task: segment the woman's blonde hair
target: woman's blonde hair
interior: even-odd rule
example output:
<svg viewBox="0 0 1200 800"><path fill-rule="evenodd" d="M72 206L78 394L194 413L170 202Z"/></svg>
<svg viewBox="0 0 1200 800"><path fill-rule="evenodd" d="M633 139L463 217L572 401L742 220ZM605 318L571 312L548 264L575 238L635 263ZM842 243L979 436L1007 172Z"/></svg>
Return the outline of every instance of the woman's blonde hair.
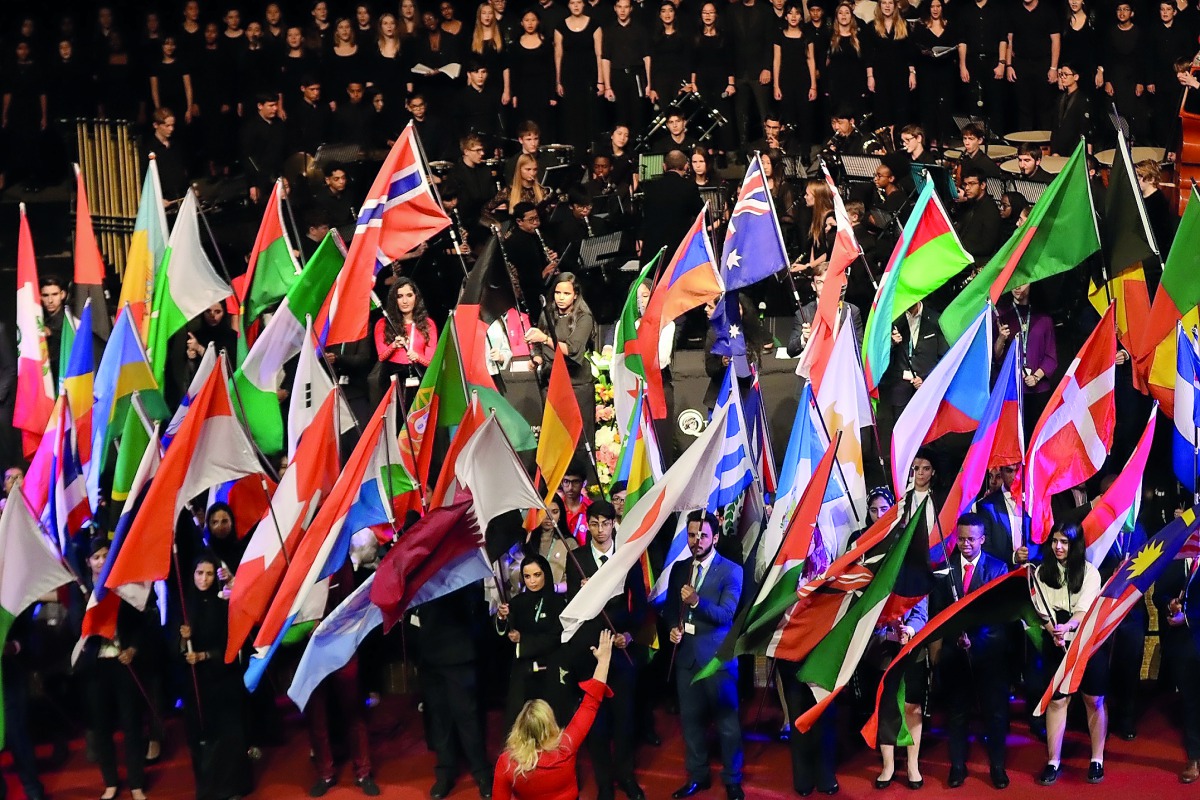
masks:
<svg viewBox="0 0 1200 800"><path fill-rule="evenodd" d="M1135 173L1138 178L1152 183L1157 187L1161 179L1161 168L1157 161L1150 159L1138 161L1135 165Z"/></svg>
<svg viewBox="0 0 1200 800"><path fill-rule="evenodd" d="M525 153L518 156L509 193L508 204L510 210L519 203L525 201L532 202L536 205L542 203L546 198L545 190L535 177L531 198L524 196L521 172L524 167L531 164L536 167L538 163L536 157Z"/></svg>
<svg viewBox="0 0 1200 800"><path fill-rule="evenodd" d="M861 43L858 35L859 31L858 22L857 18L854 14L854 7L852 3L848 2L840 2L835 10L833 28L833 35L831 39L830 49L836 51L841 49L841 36L838 24L836 18L837 10L844 6L848 8L850 12L849 35L853 47L856 52L861 55Z"/></svg>
<svg viewBox="0 0 1200 800"><path fill-rule="evenodd" d="M484 27L481 22L481 14L484 7L490 7L489 3L484 2L477 7L474 30L472 40L471 51L478 54L484 53ZM495 18L492 25L488 28L489 32L488 36L496 52L501 52L503 48L503 40L498 22Z"/></svg>
<svg viewBox="0 0 1200 800"><path fill-rule="evenodd" d="M506 752L514 768L514 776L519 776L534 769L541 753L558 749L562 733L552 709L545 701L537 699L526 702L516 718L506 740Z"/></svg>
<svg viewBox="0 0 1200 800"><path fill-rule="evenodd" d="M908 24L900 13L899 0L897 0L892 16L893 28L893 39L897 41L906 39L908 35ZM881 5L876 5L874 13L874 28L878 36L882 38L887 36L887 31L885 25L885 20L881 9Z"/></svg>

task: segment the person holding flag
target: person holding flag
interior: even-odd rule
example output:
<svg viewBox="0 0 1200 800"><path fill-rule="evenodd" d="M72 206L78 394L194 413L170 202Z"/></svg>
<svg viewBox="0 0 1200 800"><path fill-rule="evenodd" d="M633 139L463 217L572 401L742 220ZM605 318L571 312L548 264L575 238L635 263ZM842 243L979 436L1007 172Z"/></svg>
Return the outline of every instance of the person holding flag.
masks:
<svg viewBox="0 0 1200 800"><path fill-rule="evenodd" d="M525 341L533 346L533 361L538 367L539 382L544 386L548 383L550 366L553 362L553 352L556 348L565 356L567 369L584 424L581 448L585 442L589 447L594 442L595 410L595 383L587 353L592 348L596 325L591 310L581 294L578 278L572 273L565 272L558 275L553 288L553 303L545 309L538 327L530 328L525 334Z"/></svg>
<svg viewBox="0 0 1200 800"><path fill-rule="evenodd" d="M1165 677L1169 685L1173 684L1177 690L1181 713L1180 718L1185 759L1185 765L1178 775L1179 782L1189 785L1200 780L1200 681L1194 679L1200 669L1200 647L1193 627L1195 610L1200 607L1200 583L1195 578L1200 559L1193 556L1174 560L1155 583L1153 601L1159 615Z"/></svg>

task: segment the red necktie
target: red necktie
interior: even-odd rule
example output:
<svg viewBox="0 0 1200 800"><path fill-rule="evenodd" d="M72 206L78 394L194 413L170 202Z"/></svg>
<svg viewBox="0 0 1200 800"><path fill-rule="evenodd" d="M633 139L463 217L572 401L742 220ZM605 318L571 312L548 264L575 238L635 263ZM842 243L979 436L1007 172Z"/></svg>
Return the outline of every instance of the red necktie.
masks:
<svg viewBox="0 0 1200 800"><path fill-rule="evenodd" d="M964 593L970 592L969 587L972 579L975 566L970 563L964 564L963 575L963 587Z"/></svg>

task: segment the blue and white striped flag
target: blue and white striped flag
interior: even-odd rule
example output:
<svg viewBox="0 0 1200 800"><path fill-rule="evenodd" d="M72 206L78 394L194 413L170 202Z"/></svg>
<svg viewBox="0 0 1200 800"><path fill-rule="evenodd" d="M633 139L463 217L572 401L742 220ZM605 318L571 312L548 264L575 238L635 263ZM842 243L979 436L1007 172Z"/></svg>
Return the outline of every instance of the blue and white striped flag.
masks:
<svg viewBox="0 0 1200 800"><path fill-rule="evenodd" d="M733 502L755 478L753 461L738 380L732 363L727 369L714 411L714 417L722 408L728 408L721 453L708 502L708 510L715 513L720 507Z"/></svg>

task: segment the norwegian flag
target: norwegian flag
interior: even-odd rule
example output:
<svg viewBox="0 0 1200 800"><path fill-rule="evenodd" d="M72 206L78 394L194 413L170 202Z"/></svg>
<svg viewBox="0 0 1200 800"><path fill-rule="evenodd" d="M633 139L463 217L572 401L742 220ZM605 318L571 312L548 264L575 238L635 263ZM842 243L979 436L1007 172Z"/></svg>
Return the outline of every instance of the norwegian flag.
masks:
<svg viewBox="0 0 1200 800"><path fill-rule="evenodd" d="M398 258L448 227L451 221L434 196L426 172L424 161L414 127L410 121L390 151L363 202L344 266L322 309L315 328L323 333L324 344L329 345L355 341L366 335L371 290L377 273L383 265Z"/></svg>
<svg viewBox="0 0 1200 800"><path fill-rule="evenodd" d="M756 158L751 161L732 211L726 234L721 264L721 270L727 293L758 282L787 267L788 260L775 210L762 172L760 159Z"/></svg>
<svg viewBox="0 0 1200 800"><path fill-rule="evenodd" d="M1052 495L1078 485L1097 473L1104 463L1111 446L1115 424L1114 392L1116 347L1115 306L1111 306L1080 350L1052 395L1034 430L1027 458L1027 505L1031 517L1033 543L1041 544L1053 524L1050 500Z"/></svg>

